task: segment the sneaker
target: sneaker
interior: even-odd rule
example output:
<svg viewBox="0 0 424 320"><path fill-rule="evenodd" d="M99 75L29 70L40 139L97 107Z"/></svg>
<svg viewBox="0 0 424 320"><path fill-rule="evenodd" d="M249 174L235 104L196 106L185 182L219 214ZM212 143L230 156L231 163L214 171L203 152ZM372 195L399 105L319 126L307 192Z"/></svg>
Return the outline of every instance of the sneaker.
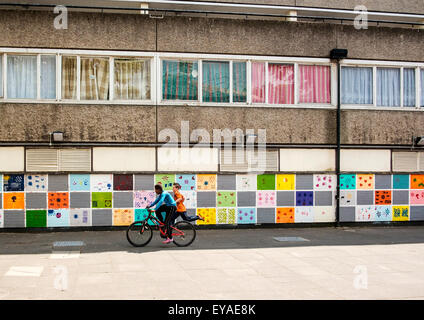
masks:
<svg viewBox="0 0 424 320"><path fill-rule="evenodd" d="M172 240L174 239L171 239L167 238L166 240L161 243L167 244L174 241Z"/></svg>

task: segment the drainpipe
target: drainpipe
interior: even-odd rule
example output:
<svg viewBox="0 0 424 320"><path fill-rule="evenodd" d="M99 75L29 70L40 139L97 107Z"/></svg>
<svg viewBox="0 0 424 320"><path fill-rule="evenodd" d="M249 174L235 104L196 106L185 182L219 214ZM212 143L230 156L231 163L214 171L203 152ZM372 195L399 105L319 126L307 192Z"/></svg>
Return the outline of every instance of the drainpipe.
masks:
<svg viewBox="0 0 424 320"><path fill-rule="evenodd" d="M337 138L336 157L336 173L337 177L336 198L336 219L335 226L338 227L340 226L340 162L341 140L341 124L340 126L341 118L341 71L340 60L346 58L348 51L345 49L333 49L330 53L330 59L337 61L337 115L336 134Z"/></svg>

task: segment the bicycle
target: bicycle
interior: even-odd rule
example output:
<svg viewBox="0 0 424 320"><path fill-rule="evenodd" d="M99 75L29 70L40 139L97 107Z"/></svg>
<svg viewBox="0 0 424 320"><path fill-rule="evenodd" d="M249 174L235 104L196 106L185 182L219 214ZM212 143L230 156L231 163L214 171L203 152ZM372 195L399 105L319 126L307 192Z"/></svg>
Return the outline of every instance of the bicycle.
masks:
<svg viewBox="0 0 424 320"><path fill-rule="evenodd" d="M147 245L151 241L153 234L153 228L159 230L162 236L166 238L166 225L159 220L153 213L156 210L147 209L149 213L147 219L133 222L127 229L126 233L128 242L136 247L141 247ZM196 231L193 225L186 221L180 221L171 226L173 239L174 244L180 247L184 247L189 245L196 239ZM149 225L150 221L153 225Z"/></svg>

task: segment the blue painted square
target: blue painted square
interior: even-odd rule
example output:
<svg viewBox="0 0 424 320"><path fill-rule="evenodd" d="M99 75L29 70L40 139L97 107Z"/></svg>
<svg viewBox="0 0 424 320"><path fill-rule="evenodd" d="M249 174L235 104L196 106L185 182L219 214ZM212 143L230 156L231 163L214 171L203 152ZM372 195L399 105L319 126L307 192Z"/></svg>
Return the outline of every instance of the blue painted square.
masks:
<svg viewBox="0 0 424 320"><path fill-rule="evenodd" d="M393 189L409 189L409 175L393 175Z"/></svg>
<svg viewBox="0 0 424 320"><path fill-rule="evenodd" d="M240 224L251 224L256 223L256 208L238 208L237 211L237 223Z"/></svg>
<svg viewBox="0 0 424 320"><path fill-rule="evenodd" d="M55 210L48 210L47 217L47 227L66 227L70 226L70 222L69 209L59 209Z"/></svg>
<svg viewBox="0 0 424 320"><path fill-rule="evenodd" d="M392 219L392 207L390 206L376 206L375 215L375 221L391 221Z"/></svg>
<svg viewBox="0 0 424 320"><path fill-rule="evenodd" d="M179 175L177 174L175 178L175 182L180 184L181 186L181 190L185 190L194 191L196 190L196 175L192 175L188 174Z"/></svg>
<svg viewBox="0 0 424 320"><path fill-rule="evenodd" d="M356 189L356 175L354 174L342 174L340 177L340 189Z"/></svg>
<svg viewBox="0 0 424 320"><path fill-rule="evenodd" d="M313 191L296 191L296 206L313 206Z"/></svg>
<svg viewBox="0 0 424 320"><path fill-rule="evenodd" d="M90 175L86 174L71 174L70 177L70 191L90 191Z"/></svg>
<svg viewBox="0 0 424 320"><path fill-rule="evenodd" d="M3 178L4 185L3 183L4 188L3 189L5 192L10 191L14 192L15 191L24 191L24 175L22 174L12 174L10 175L4 175Z"/></svg>

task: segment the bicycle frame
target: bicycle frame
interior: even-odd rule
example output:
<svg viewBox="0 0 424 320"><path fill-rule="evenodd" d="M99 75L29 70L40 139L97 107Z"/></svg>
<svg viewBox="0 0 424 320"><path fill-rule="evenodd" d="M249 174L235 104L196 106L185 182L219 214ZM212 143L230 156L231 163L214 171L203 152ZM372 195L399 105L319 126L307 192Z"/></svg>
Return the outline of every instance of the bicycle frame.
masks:
<svg viewBox="0 0 424 320"><path fill-rule="evenodd" d="M149 214L147 218L144 220L148 221L152 221L155 226L156 227L157 227L160 233L164 236L166 236L167 232L165 231L168 231L164 228L162 228L167 226L156 217L151 214L156 211L150 210L149 210ZM171 230L172 229L178 232L179 233L172 233L172 236L180 236L184 235L184 232L178 229L173 226L171 226Z"/></svg>

